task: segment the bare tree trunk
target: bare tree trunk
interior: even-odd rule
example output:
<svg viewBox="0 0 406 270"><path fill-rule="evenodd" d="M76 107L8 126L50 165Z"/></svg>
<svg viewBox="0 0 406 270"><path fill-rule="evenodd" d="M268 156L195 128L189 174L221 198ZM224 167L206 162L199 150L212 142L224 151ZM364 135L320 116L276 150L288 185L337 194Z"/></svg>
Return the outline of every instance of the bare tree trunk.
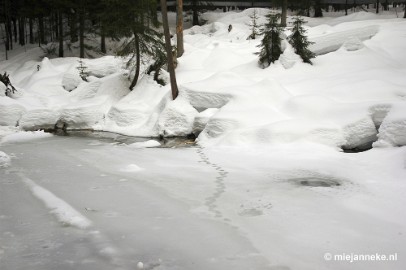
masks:
<svg viewBox="0 0 406 270"><path fill-rule="evenodd" d="M199 0L192 0L192 14L193 12L192 18L193 16L192 23L194 25L199 25L198 10L198 5L197 1Z"/></svg>
<svg viewBox="0 0 406 270"><path fill-rule="evenodd" d="M24 17L20 17L18 20L18 24L19 28L18 26L19 34L19 44L22 46L26 45L25 44L25 19Z"/></svg>
<svg viewBox="0 0 406 270"><path fill-rule="evenodd" d="M63 45L64 47L63 40L63 14L60 10L58 13L58 20L59 32L58 30L59 37L58 35L59 41L59 57L64 57L64 52Z"/></svg>
<svg viewBox="0 0 406 270"><path fill-rule="evenodd" d="M287 25L287 0L283 0L282 3L282 8L281 21L281 25L282 27L286 27Z"/></svg>
<svg viewBox="0 0 406 270"><path fill-rule="evenodd" d="M381 1L377 0L376 5L376 14L380 13L379 12L379 8L380 2Z"/></svg>
<svg viewBox="0 0 406 270"><path fill-rule="evenodd" d="M138 34L134 31L134 39L136 51L136 68L134 77L129 88L131 89L129 90L133 90L133 89L137 83L139 77L140 71L140 61L141 63L140 54L140 43Z"/></svg>
<svg viewBox="0 0 406 270"><path fill-rule="evenodd" d="M106 52L106 44L105 40L106 36L105 31L105 26L103 21L100 21L101 26L100 27L101 45L100 43L101 52L105 54Z"/></svg>
<svg viewBox="0 0 406 270"><path fill-rule="evenodd" d="M39 27L39 43L41 44L45 44L46 42L45 40L44 21L42 16L41 15L38 19Z"/></svg>
<svg viewBox="0 0 406 270"><path fill-rule="evenodd" d="M404 17L402 18L406 18L406 2L405 4L405 8Z"/></svg>
<svg viewBox="0 0 406 270"><path fill-rule="evenodd" d="M161 9L162 15L162 20L165 39L165 44L167 56L168 66L168 70L170 75L170 79L172 94L173 100L175 100L178 95L178 90L176 80L175 69L173 61L172 49L171 44L169 28L168 21L167 9L167 5L166 0L160 0Z"/></svg>
<svg viewBox="0 0 406 270"><path fill-rule="evenodd" d="M33 19L31 18L29 18L29 42L30 44L34 44L34 40L33 27Z"/></svg>
<svg viewBox="0 0 406 270"><path fill-rule="evenodd" d="M80 7L79 14L79 38L80 54L80 58L84 58L84 20L85 22L84 15L84 11L83 7Z"/></svg>
<svg viewBox="0 0 406 270"><path fill-rule="evenodd" d="M348 0L346 0L345 3L345 14L347 17L348 13Z"/></svg>
<svg viewBox="0 0 406 270"><path fill-rule="evenodd" d="M177 23L176 27L177 45L177 56L180 57L182 56L184 52L183 33L183 0L177 0Z"/></svg>
<svg viewBox="0 0 406 270"><path fill-rule="evenodd" d="M73 43L78 41L77 30L77 21L76 12L72 12L71 14L70 12L69 18L70 36L71 42Z"/></svg>

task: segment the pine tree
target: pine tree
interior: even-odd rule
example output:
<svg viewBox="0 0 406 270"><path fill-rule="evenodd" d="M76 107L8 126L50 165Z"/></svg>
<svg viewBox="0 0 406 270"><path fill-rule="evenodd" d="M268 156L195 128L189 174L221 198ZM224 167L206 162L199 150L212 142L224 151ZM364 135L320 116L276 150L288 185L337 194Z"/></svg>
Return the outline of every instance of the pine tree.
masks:
<svg viewBox="0 0 406 270"><path fill-rule="evenodd" d="M258 21L259 17L256 9L254 9L252 15L250 15L251 21L249 25L251 32L251 33L248 38L249 39L254 39L260 34L259 32L259 28Z"/></svg>
<svg viewBox="0 0 406 270"><path fill-rule="evenodd" d="M306 34L306 30L302 27L305 22L301 17L298 16L294 18L293 25L292 33L288 38L289 43L291 44L294 49L296 54L297 54L302 58L303 62L307 63L312 64L311 59L315 57L315 54L308 49L309 45L311 45L313 42L308 41Z"/></svg>
<svg viewBox="0 0 406 270"><path fill-rule="evenodd" d="M282 54L281 43L281 39L282 27L278 23L280 16L279 14L275 14L269 13L266 17L269 21L265 24L261 34L264 35L260 45L261 51L258 53L259 57L259 62L260 66L264 68L269 66L272 63L279 59L280 55Z"/></svg>

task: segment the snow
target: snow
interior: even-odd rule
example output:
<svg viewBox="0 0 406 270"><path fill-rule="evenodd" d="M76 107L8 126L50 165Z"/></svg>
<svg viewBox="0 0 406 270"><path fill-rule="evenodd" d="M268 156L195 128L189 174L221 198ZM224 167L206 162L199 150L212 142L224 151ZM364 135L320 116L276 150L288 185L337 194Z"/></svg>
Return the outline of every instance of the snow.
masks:
<svg viewBox="0 0 406 270"><path fill-rule="evenodd" d="M129 143L129 147L136 148L142 148L157 147L161 145L158 141L152 140L147 140L149 141L142 142L138 142L130 144Z"/></svg>
<svg viewBox="0 0 406 270"><path fill-rule="evenodd" d="M6 144L21 143L30 141L35 140L52 137L53 135L49 133L45 133L44 131L36 131L26 132L21 131L13 133L3 136L0 141L0 144Z"/></svg>
<svg viewBox="0 0 406 270"><path fill-rule="evenodd" d="M2 151L0 151L0 168L9 167L11 163L11 159L7 154Z"/></svg>
<svg viewBox="0 0 406 270"><path fill-rule="evenodd" d="M23 180L29 188L34 196L45 204L45 206L49 209L51 214L55 215L60 222L66 225L74 226L81 229L85 229L91 226L91 222L88 219L67 203L56 196L48 190L38 185L30 179L22 176Z"/></svg>
<svg viewBox="0 0 406 270"><path fill-rule="evenodd" d="M129 90L128 70L123 59L110 56L83 60L90 74L85 81L78 77L78 58L48 59L36 48L1 62L1 68L8 72L17 91L12 97L0 96L0 185L0 220L7 225L0 228L0 260L12 269L23 268L29 260L23 254L41 254L31 231L39 232L46 227L53 231L51 238L63 243L52 252L59 260L46 261L50 269L63 268L69 259L74 269L304 269L404 269L404 261L352 263L323 260L323 254L364 253L405 254L405 216L406 76L406 21L389 12L382 15L363 12L337 17L337 13L326 13L324 18L307 18L306 29L317 56L311 65L302 62L288 43L280 59L264 70L259 67L256 54L261 38L248 40L251 9L241 11L204 13L207 24L185 30L185 53L178 61L176 73L180 93L176 100L172 101L170 85L161 86L149 75L143 73L133 91ZM56 127L71 130L80 129L106 131L143 138L121 140L118 135L104 138L58 137L37 130ZM167 137L185 136L197 135L197 146L177 148L165 148ZM10 246L16 252L2 257L3 246ZM20 219L30 223L29 231L23 226L14 228ZM257 9L261 24L268 10ZM68 249L86 251L84 257ZM168 73L162 70L163 77L168 82ZM59 254L71 254L73 259L64 257ZM18 243L30 243L28 249ZM62 230L60 222L70 227ZM15 242L9 231L20 240Z"/></svg>

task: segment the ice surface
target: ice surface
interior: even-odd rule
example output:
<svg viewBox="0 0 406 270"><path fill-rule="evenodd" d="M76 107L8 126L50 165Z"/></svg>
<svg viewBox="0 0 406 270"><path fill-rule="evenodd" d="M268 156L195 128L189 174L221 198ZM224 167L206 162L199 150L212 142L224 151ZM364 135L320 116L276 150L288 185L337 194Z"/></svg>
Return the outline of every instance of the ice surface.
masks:
<svg viewBox="0 0 406 270"><path fill-rule="evenodd" d="M172 148L132 148L104 140L95 145L94 138L54 136L20 144L3 144L2 150L15 156L9 167L0 168L0 215L1 266L7 269L22 269L29 263L32 270L65 269L136 269L139 262L143 263L145 269L284 269L354 269L354 264L324 261L324 253L340 254L344 252L365 253L403 254L405 250L403 229L406 223L402 207L405 203L405 148L374 149L359 154L347 154L317 143L291 143L264 147ZM402 269L403 260L387 262L364 262L357 264L357 269ZM79 226L86 219L93 225L75 227L70 221L80 221Z"/></svg>

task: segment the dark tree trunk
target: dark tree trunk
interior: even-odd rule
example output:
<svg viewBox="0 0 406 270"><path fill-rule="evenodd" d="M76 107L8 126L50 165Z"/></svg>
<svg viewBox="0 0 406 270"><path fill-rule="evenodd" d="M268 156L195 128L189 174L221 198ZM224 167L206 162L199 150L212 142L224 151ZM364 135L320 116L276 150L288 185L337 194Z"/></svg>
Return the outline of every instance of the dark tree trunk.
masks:
<svg viewBox="0 0 406 270"><path fill-rule="evenodd" d="M199 25L198 9L198 5L197 0L192 0L192 11L193 15L191 16L193 16L192 23L194 25Z"/></svg>
<svg viewBox="0 0 406 270"><path fill-rule="evenodd" d="M177 56L180 57L182 56L184 52L183 33L183 0L177 0L177 23L176 27L177 45Z"/></svg>
<svg viewBox="0 0 406 270"><path fill-rule="evenodd" d="M386 11L390 10L389 9L389 5L388 0L385 0L384 9Z"/></svg>
<svg viewBox="0 0 406 270"><path fill-rule="evenodd" d="M402 18L406 18L406 4L405 2L405 6L404 17Z"/></svg>
<svg viewBox="0 0 406 270"><path fill-rule="evenodd" d="M79 38L80 54L80 58L84 58L84 20L85 22L84 15L84 11L83 7L81 7L79 13Z"/></svg>
<svg viewBox="0 0 406 270"><path fill-rule="evenodd" d="M34 44L34 40L33 27L33 19L31 18L29 18L29 42L30 44Z"/></svg>
<svg viewBox="0 0 406 270"><path fill-rule="evenodd" d="M287 17L287 0L283 0L282 3L282 8L281 21L281 25L282 27L286 27L287 25L287 21L286 23Z"/></svg>
<svg viewBox="0 0 406 270"><path fill-rule="evenodd" d="M25 44L25 18L21 17L21 19L20 17L18 21L19 29L19 44L22 46L26 45Z"/></svg>
<svg viewBox="0 0 406 270"><path fill-rule="evenodd" d="M321 6L321 4L320 0L315 0L315 2L314 6L315 12L314 17L323 17Z"/></svg>
<svg viewBox="0 0 406 270"><path fill-rule="evenodd" d="M78 40L77 29L77 20L76 13L71 13L69 17L70 36L70 38L72 43L79 41Z"/></svg>
<svg viewBox="0 0 406 270"><path fill-rule="evenodd" d="M348 13L348 0L345 1L345 7L344 5L345 9L345 14L347 17Z"/></svg>
<svg viewBox="0 0 406 270"><path fill-rule="evenodd" d="M39 42L40 44L44 44L46 43L45 36L45 32L44 21L42 16L40 16L38 20L39 26L39 30L38 28L39 34Z"/></svg>
<svg viewBox="0 0 406 270"><path fill-rule="evenodd" d="M140 54L140 43L138 34L134 31L134 37L136 52L136 67L135 74L130 86L130 90L134 90L133 89L137 83L139 77L140 71L140 61L141 63Z"/></svg>
<svg viewBox="0 0 406 270"><path fill-rule="evenodd" d="M378 0L376 2L376 14L378 14L379 13L379 9L380 1Z"/></svg>
<svg viewBox="0 0 406 270"><path fill-rule="evenodd" d="M59 11L54 14L54 25L53 29L54 27L55 38L59 40L59 18L61 15L61 13Z"/></svg>
<svg viewBox="0 0 406 270"><path fill-rule="evenodd" d="M9 17L8 19L8 32L7 34L8 38L9 50L12 50L13 48L13 40L12 27L12 23Z"/></svg>
<svg viewBox="0 0 406 270"><path fill-rule="evenodd" d="M63 45L64 47L63 38L63 15L61 11L59 11L58 14L58 20L59 32L58 30L59 37L58 35L59 41L59 57L64 57L64 52Z"/></svg>
<svg viewBox="0 0 406 270"><path fill-rule="evenodd" d="M175 100L178 95L178 91L175 72L175 67L174 67L172 51L170 35L168 21L167 9L167 5L166 0L160 0L161 9L162 13L162 20L165 39L165 45L167 56L168 65L168 69L170 76L170 81L172 93L173 100Z"/></svg>
<svg viewBox="0 0 406 270"><path fill-rule="evenodd" d="M106 40L105 29L104 22L101 22L101 26L100 28L101 34L100 32L101 38L101 52L105 54L106 52L106 45L105 38Z"/></svg>
<svg viewBox="0 0 406 270"><path fill-rule="evenodd" d="M14 41L16 43L18 42L18 38L17 23L17 19L15 18L12 19L13 25Z"/></svg>

